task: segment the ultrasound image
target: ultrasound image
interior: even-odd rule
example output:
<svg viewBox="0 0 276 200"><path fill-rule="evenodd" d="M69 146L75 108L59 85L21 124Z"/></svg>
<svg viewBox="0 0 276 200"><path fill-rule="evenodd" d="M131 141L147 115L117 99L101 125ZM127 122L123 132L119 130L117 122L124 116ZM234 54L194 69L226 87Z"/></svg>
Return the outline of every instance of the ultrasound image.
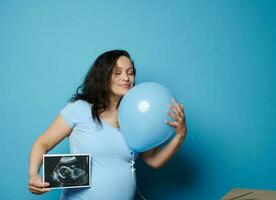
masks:
<svg viewBox="0 0 276 200"><path fill-rule="evenodd" d="M50 183L50 187L61 187L84 186L89 186L89 156L85 155L83 156L53 156L45 157L44 160L44 165L45 181Z"/></svg>

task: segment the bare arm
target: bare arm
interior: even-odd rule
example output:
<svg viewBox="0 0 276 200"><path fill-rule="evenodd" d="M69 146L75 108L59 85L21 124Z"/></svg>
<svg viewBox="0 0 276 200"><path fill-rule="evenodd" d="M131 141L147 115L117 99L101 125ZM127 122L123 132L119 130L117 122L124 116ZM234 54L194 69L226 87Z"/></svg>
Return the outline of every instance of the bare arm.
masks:
<svg viewBox="0 0 276 200"><path fill-rule="evenodd" d="M173 100L175 105L174 106L170 105L170 108L172 112L167 112L170 117L174 120L173 122L169 122L167 121L166 123L174 128L176 132L176 134L172 140L164 147L162 149L158 148L155 148L148 151L142 153L142 156L145 162L150 166L157 169L161 167L168 162L177 151L180 147L184 140L187 132L185 118L184 112L183 105L179 105L175 100Z"/></svg>
<svg viewBox="0 0 276 200"><path fill-rule="evenodd" d="M45 188L43 188L48 186L48 184L41 181L41 177L38 175L40 167L41 167L42 163L43 154L45 154L53 148L66 137L70 134L72 130L66 123L63 118L59 115L58 115L53 122L48 128L34 143L30 154L29 167L29 190L33 193L37 194L41 194L49 190Z"/></svg>
<svg viewBox="0 0 276 200"><path fill-rule="evenodd" d="M142 156L145 162L151 167L157 169L161 167L167 163L177 151L180 147L184 139L184 136L183 138L177 135L162 149L158 148L155 148L148 151L142 153Z"/></svg>

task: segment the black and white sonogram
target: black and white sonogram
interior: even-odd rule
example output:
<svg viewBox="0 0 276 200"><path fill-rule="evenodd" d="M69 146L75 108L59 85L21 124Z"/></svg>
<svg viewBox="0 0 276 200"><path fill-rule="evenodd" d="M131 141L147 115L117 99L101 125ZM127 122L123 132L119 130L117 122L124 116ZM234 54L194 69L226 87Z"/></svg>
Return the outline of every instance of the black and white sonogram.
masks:
<svg viewBox="0 0 276 200"><path fill-rule="evenodd" d="M52 154L48 155L43 155L43 181L50 183L50 188L61 188L90 187L90 154Z"/></svg>

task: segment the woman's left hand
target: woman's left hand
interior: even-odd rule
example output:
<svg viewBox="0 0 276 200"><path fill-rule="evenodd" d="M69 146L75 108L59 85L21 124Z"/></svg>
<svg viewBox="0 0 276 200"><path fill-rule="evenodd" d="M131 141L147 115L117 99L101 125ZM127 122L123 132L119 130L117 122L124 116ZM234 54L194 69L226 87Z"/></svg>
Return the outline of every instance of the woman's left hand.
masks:
<svg viewBox="0 0 276 200"><path fill-rule="evenodd" d="M173 102L174 103L169 105L170 111L167 111L167 114L174 120L170 122L166 120L166 122L167 124L175 129L177 135L181 137L185 137L187 131L185 119L184 108L182 104L181 105L174 99L172 99Z"/></svg>

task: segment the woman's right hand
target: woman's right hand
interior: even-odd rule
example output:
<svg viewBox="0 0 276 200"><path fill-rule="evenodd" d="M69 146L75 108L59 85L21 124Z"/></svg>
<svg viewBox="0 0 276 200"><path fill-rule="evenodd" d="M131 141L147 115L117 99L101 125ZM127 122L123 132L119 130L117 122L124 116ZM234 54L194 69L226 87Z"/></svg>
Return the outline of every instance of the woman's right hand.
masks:
<svg viewBox="0 0 276 200"><path fill-rule="evenodd" d="M30 192L34 193L32 194L36 194L38 195L42 194L51 190L50 188L45 188L49 186L49 183L45 182L42 182L42 178L38 175L32 175L29 179L29 188Z"/></svg>
<svg viewBox="0 0 276 200"><path fill-rule="evenodd" d="M38 174L40 168L42 163L43 158L43 154L45 154L53 148L59 143L66 137L69 136L72 130L68 125L61 115L58 115L54 121L47 129L35 142L32 147L31 154L30 152L29 169L29 180L28 184L30 192L34 194L42 194L46 192L50 191L49 184L42 181L42 179Z"/></svg>

